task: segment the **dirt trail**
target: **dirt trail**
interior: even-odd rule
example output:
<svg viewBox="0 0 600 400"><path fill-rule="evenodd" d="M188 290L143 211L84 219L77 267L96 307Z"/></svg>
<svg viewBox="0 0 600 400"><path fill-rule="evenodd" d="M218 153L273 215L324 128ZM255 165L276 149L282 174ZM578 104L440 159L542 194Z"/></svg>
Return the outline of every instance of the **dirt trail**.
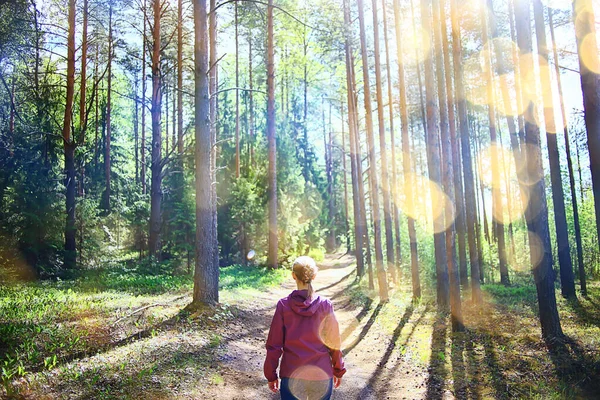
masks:
<svg viewBox="0 0 600 400"><path fill-rule="evenodd" d="M314 283L317 293L332 300L340 326L347 370L342 386L334 391L333 399L418 399L427 397L446 398L452 396L448 393L442 393L436 382L428 382L428 369L423 362L411 362L408 342L415 331L423 329L420 323L427 311L425 307L418 312L409 306L394 320L386 321L384 326L377 318L384 306L371 300L364 306L355 306L345 292L354 284L354 259L348 256L331 256L319 264L320 271ZM236 324L225 337L226 341L218 358L220 374L224 378L222 383L208 386L200 391L204 399L279 399L269 392L262 371L265 352L264 345L276 302L296 287L291 278L279 288L266 291L259 297L230 305L240 308L241 312Z"/></svg>

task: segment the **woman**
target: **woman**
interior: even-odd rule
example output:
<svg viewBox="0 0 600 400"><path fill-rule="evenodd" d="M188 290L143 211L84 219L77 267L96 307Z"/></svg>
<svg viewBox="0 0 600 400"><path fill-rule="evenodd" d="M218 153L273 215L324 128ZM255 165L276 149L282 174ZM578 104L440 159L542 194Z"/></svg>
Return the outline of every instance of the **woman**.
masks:
<svg viewBox="0 0 600 400"><path fill-rule="evenodd" d="M311 257L303 256L294 260L292 276L298 287L288 296L278 301L266 344L267 354L264 366L264 373L271 391L276 393L280 390L282 400L293 399L330 399L333 387L339 387L343 376L346 371L340 349L340 339L339 328L331 302L327 299L314 295L312 283L318 271L315 261ZM283 355L280 367L281 386L278 380L277 369L281 355Z"/></svg>

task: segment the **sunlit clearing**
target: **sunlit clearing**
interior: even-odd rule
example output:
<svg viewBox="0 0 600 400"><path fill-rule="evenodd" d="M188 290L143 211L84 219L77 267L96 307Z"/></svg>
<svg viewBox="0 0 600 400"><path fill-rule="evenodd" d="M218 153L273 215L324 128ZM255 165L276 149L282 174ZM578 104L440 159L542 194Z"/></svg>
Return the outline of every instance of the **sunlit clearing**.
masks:
<svg viewBox="0 0 600 400"><path fill-rule="evenodd" d="M444 231L454 222L455 214L455 209L454 205L443 191L441 187L427 178L422 176L410 173L404 177L408 182L412 182L413 196L414 198L412 202L408 201L405 194L403 181L398 182L398 191L394 197L396 203L403 213L412 218L426 231L430 233L438 233ZM444 217L444 210L449 214L447 218Z"/></svg>
<svg viewBox="0 0 600 400"><path fill-rule="evenodd" d="M544 0L542 3L548 7L554 9L559 10L563 10L568 11L572 9L572 0Z"/></svg>
<svg viewBox="0 0 600 400"><path fill-rule="evenodd" d="M499 145L492 145L480 151L478 157L479 161L478 166L478 173L484 183L493 190L494 194L498 195L502 202L503 206L501 212L499 207L493 208L493 217L499 222L506 224L519 220L524 214L525 209L523 205L528 203L528 193L521 193L520 186L517 177L517 168L513 152ZM493 178L491 160L494 152L498 160L498 171L496 179Z"/></svg>
<svg viewBox="0 0 600 400"><path fill-rule="evenodd" d="M338 329L336 324L333 315L327 315L321 322L319 328L319 335L321 340L328 348L333 349L340 349L341 347L340 339L338 335Z"/></svg>
<svg viewBox="0 0 600 400"><path fill-rule="evenodd" d="M593 33L590 33L583 38L581 42L580 49L581 60L588 70L596 74L600 74L600 65L597 44L596 39Z"/></svg>

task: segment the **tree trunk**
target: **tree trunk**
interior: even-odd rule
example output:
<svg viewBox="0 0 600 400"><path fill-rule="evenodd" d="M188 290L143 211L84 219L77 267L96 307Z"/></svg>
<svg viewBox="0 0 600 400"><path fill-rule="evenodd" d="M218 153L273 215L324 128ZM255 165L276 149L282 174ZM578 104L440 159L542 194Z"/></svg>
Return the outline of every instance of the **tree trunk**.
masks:
<svg viewBox="0 0 600 400"><path fill-rule="evenodd" d="M277 183L276 154L275 109L275 90L274 81L275 77L274 66L274 48L273 25L273 0L268 0L267 19L267 91L268 95L267 104L267 129L268 151L268 222L269 229L268 258L267 265L273 269L278 267L278 237L277 214Z"/></svg>
<svg viewBox="0 0 600 400"><path fill-rule="evenodd" d="M525 110L525 141L528 146L525 156L527 173L530 182L536 182L530 186L530 199L525 214L530 236L531 260L538 298L539 312L543 338L550 344L563 336L556 304L554 284L554 275L552 267L552 253L548 223L548 217L540 142L539 127L530 121L537 121L535 107L532 102L527 103L523 100L527 106ZM515 2L515 21L517 37L517 41L521 54L527 54L532 52L530 17L529 10L529 2ZM521 71L533 71L533 60L524 57L521 62ZM534 243L539 243L542 247L541 259L536 258L535 253L541 250L534 248Z"/></svg>
<svg viewBox="0 0 600 400"><path fill-rule="evenodd" d="M181 174L183 174L183 154L184 150L183 139L183 23L184 25L183 16L183 0L178 0L178 19L177 34L178 38L177 45L177 149L179 164L179 168L182 168Z"/></svg>
<svg viewBox="0 0 600 400"><path fill-rule="evenodd" d="M68 31L67 50L67 71L66 94L65 110L62 133L64 146L65 168L66 206L65 245L64 266L66 270L73 270L76 266L77 255L76 248L75 195L75 164L74 159L76 144L75 138L71 137L72 116L74 97L75 65L75 27L76 23L75 10L75 0L69 0L68 21L69 27Z"/></svg>
<svg viewBox="0 0 600 400"><path fill-rule="evenodd" d="M579 276L582 295L587 295L586 281L586 277L583 259L582 239L579 216L577 195L575 185L575 179L571 155L567 116L566 113L562 88L560 71L558 61L558 56L554 32L553 15L552 9L548 8L549 25L553 47L553 53L555 70L556 76L561 110L561 114L564 128L564 137L570 186L571 200L573 210L574 228L576 239L576 244Z"/></svg>
<svg viewBox="0 0 600 400"><path fill-rule="evenodd" d="M401 275L402 255L400 231L400 222L398 205L395 199L398 190L397 185L398 178L396 164L396 149L394 125L394 113L393 100L390 56L388 40L388 32L387 13L386 0L382 0L384 39L386 59L386 69L387 83L388 101L391 149L391 164L392 178L390 188L391 192L390 199L390 207L392 208L393 216L395 256L396 265L394 266L397 270L398 275ZM396 273L391 276L395 277Z"/></svg>
<svg viewBox="0 0 600 400"><path fill-rule="evenodd" d="M347 188L347 164L346 160L347 156L346 147L345 120L345 116L343 98L340 104L341 112L342 130L341 132L342 140L341 157L342 161L343 177L344 199L344 210L345 230L347 254L351 252L350 228L349 223L350 218L349 213L348 191Z"/></svg>
<svg viewBox="0 0 600 400"><path fill-rule="evenodd" d="M542 87L547 89L542 91L544 110L544 117L551 177L552 194L558 251L562 295L566 298L575 298L576 296L569 240L561 172L560 165L556 126L554 116L554 97L551 90L552 83L548 61L548 50L546 39L543 5L540 0L533 0L533 5L538 53L540 54L539 63Z"/></svg>
<svg viewBox="0 0 600 400"><path fill-rule="evenodd" d="M366 39L364 20L364 6L362 0L358 0L358 6L362 63L364 88L364 102L366 117L367 136L369 148L369 157L370 169L369 173L371 184L370 194L373 216L376 266L378 278L380 299L383 301L388 301L388 290L386 274L383 263L383 256L381 230L381 224L379 204L379 189L376 164L371 103L371 97L368 60L367 56ZM383 127L382 119L383 115L380 116L380 144L383 144L381 154L385 152L385 146L381 131ZM375 32L375 43L378 43L378 34ZM375 27L377 26L375 9L374 14ZM382 164L382 169L386 171L387 165ZM375 54L378 54L378 44L375 50ZM376 60L376 69L380 68ZM382 115L383 108L379 107ZM382 105L381 100L378 104ZM379 83L378 87L380 88L380 80Z"/></svg>
<svg viewBox="0 0 600 400"><path fill-rule="evenodd" d="M389 171L387 157L387 149L385 137L384 107L382 91L381 62L380 57L379 34L379 25L377 11L377 0L372 0L373 23L374 35L374 48L377 109L379 138L382 178L381 185L384 215L387 267L387 271L391 276L393 282L396 283L396 273L393 232L391 202L390 201L390 186ZM372 173L376 174L376 168L374 168Z"/></svg>
<svg viewBox="0 0 600 400"><path fill-rule="evenodd" d="M405 78L400 20L400 5L399 0L394 0L394 11L398 67L399 85L401 128L401 137L403 157L402 160L403 165L404 193L406 197L406 208L410 210L414 209L414 202L413 189L415 184L412 173L411 150L409 141L407 100ZM412 295L415 300L421 297L421 288L420 283L417 241L414 217L408 214L407 223L410 243L411 261Z"/></svg>
<svg viewBox="0 0 600 400"><path fill-rule="evenodd" d="M453 168L455 205L456 210L455 214L456 218L456 235L458 243L458 248L459 264L458 268L459 274L458 279L460 283L466 284L467 274L466 239L465 241L466 230L464 201L460 157L456 129L455 104L452 81L452 71L450 63L449 45L444 1L440 1L439 6L441 18L442 49L443 51L444 67L447 97L448 121L453 162L452 164Z"/></svg>
<svg viewBox="0 0 600 400"><path fill-rule="evenodd" d="M253 86L252 51L252 32L250 29L249 33L248 44L249 50L248 55L249 87L248 97L249 105L249 124L250 158L250 165L252 169L254 166L254 140L255 142L254 133L254 113L253 90Z"/></svg>
<svg viewBox="0 0 600 400"><path fill-rule="evenodd" d="M112 21L112 2L109 2L109 25L108 48L108 55L107 88L105 126L106 124L104 158L105 176L104 208L107 212L111 212L111 205L110 201L111 191L111 137L112 131L111 116L112 104L111 100L112 88L112 68L113 50Z"/></svg>
<svg viewBox="0 0 600 400"><path fill-rule="evenodd" d="M596 39L595 18L591 0L576 0L573 4L576 35L579 59L581 83L583 94L584 112L591 170L598 243L600 247L600 73L600 61L598 57L598 48Z"/></svg>
<svg viewBox="0 0 600 400"><path fill-rule="evenodd" d="M195 161L196 223L196 254L194 278L193 303L217 303L219 298L218 288L219 274L218 263L214 262L214 246L216 239L216 234L213 221L213 209L206 206L212 202L212 171L212 149L209 88L208 65L208 38L206 0L194 0L194 9L195 43L194 49L195 69Z"/></svg>
<svg viewBox="0 0 600 400"><path fill-rule="evenodd" d="M240 131L239 122L239 75L239 48L238 25L238 4L236 1L234 4L234 13L235 35L235 47L236 51L235 58L235 83L236 87L235 94L235 159L235 168L236 178L240 178L240 140L239 129Z"/></svg>
<svg viewBox="0 0 600 400"><path fill-rule="evenodd" d="M154 19L153 34L152 77L152 107L151 111L152 123L152 141L151 164L151 199L150 220L149 245L149 256L156 258L160 258L161 243L160 244L161 222L161 213L162 191L161 187L162 179L162 158L161 113L161 77L160 64L161 38L160 33L161 11L161 4L160 0L153 0Z"/></svg>
<svg viewBox="0 0 600 400"><path fill-rule="evenodd" d="M327 220L328 232L326 243L326 252L331 253L335 252L335 243L336 239L335 230L335 208L333 194L333 177L332 168L331 151L330 134L328 135L325 118L325 109L324 98L322 97L321 102L323 135L325 156L325 168L327 184L328 222ZM331 105L330 107L330 117L331 115Z"/></svg>
<svg viewBox="0 0 600 400"><path fill-rule="evenodd" d="M365 246L364 239L364 232L365 227L362 222L362 212L364 209L363 196L361 196L359 187L363 187L362 178L362 170L361 165L362 161L360 149L360 145L357 141L358 134L356 94L353 76L353 66L352 51L350 33L351 18L349 8L346 0L344 0L343 7L344 5L345 41L346 83L347 87L348 117L351 169L354 221L354 230L357 267L357 275L359 279L364 276L365 270L363 250Z"/></svg>
<svg viewBox="0 0 600 400"><path fill-rule="evenodd" d="M141 167L140 177L142 188L142 193L144 196L147 192L146 177L146 60L147 46L148 44L146 31L147 21L147 11L146 0L144 0L143 9L143 27L142 50L142 87L141 102L142 106L141 125L141 141L140 145L141 149L141 162L140 169Z"/></svg>
<svg viewBox="0 0 600 400"><path fill-rule="evenodd" d="M500 275L502 284L506 285L510 285L506 255L504 228L503 219L498 217L503 215L503 208L502 191L498 159L498 149L502 146L497 143L496 120L496 103L492 70L491 51L484 51L484 60L486 67L485 77L487 90L489 131L490 135L490 146L492 183L491 187L492 193L492 218L493 234L497 241ZM486 8L492 9L491 0L488 0L488 7L482 6L480 15L482 23L482 42L484 46L492 46L489 40ZM492 27L493 32L496 27Z"/></svg>
<svg viewBox="0 0 600 400"><path fill-rule="evenodd" d="M83 145L87 128L87 109L86 105L87 75L87 58L88 42L87 38L88 22L88 0L83 0L82 41L81 46L82 52L81 56L80 87L79 124L79 136L77 140L77 145ZM83 160L80 167L79 192L80 197L84 195L84 186L85 170Z"/></svg>
<svg viewBox="0 0 600 400"><path fill-rule="evenodd" d="M210 50L209 55L209 81L210 103L211 151L211 186L211 193L210 210L212 218L212 264L217 270L216 274L217 278L217 286L216 290L218 291L218 280L219 252L217 230L217 205L216 178L218 151L219 149L217 144L218 130L218 81L217 50L217 27L216 0L210 0L210 5L209 24L208 29Z"/></svg>
<svg viewBox="0 0 600 400"><path fill-rule="evenodd" d="M476 223L477 219L476 210L476 199L474 185L474 176L471 158L471 150L466 99L465 95L462 58L461 36L460 31L459 19L457 11L458 0L451 0L452 43L453 55L454 77L456 93L460 147L462 158L462 171L464 175L465 207L465 217L471 272L471 290L473 303L480 304L482 300L480 285L480 264L479 253L477 249Z"/></svg>
<svg viewBox="0 0 600 400"><path fill-rule="evenodd" d="M439 0L432 0L433 14L434 44L437 72L438 95L440 106L440 131L443 189L449 200L444 211L447 229L445 233L450 302L452 331L456 332L464 330L462 314L462 308L460 294L460 286L458 264L456 255L455 216L454 206L455 202L455 187L453 157L453 151L449 129L448 110L444 65L444 52L441 35L440 26L441 21Z"/></svg>

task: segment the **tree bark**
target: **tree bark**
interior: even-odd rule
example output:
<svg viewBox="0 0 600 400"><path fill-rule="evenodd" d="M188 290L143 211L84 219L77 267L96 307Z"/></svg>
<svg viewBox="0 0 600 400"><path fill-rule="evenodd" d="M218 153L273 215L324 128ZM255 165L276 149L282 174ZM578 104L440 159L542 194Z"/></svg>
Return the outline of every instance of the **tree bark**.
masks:
<svg viewBox="0 0 600 400"><path fill-rule="evenodd" d="M552 267L552 254L548 222L548 215L543 174L539 127L531 122L537 120L535 106L532 102L525 103L525 99L522 99L527 106L525 110L525 141L528 146L524 157L529 181L535 183L530 186L530 199L525 215L529 231L531 251L531 260L537 292L542 335L548 344L553 344L555 340L563 336L556 304L554 284L554 275ZM530 18L528 1L515 2L515 22L517 37L517 41L521 54L525 55L532 52L532 48ZM533 71L533 60L523 56L520 71ZM535 252L539 253L541 249L536 249L534 243L542 244L541 259L536 259Z"/></svg>
<svg viewBox="0 0 600 400"><path fill-rule="evenodd" d="M482 5L480 11L482 26L482 42L484 47L487 46L489 51L484 51L484 61L486 65L485 77L487 90L489 131L490 135L490 146L492 185L491 184L492 196L492 223L493 235L497 241L500 275L502 284L506 285L510 285L506 255L506 250L503 219L497 217L503 215L503 206L502 191L498 158L498 150L500 146L497 141L496 122L496 103L492 71L491 48L492 44L489 42L488 25L488 16L486 11L486 7ZM488 0L488 7L492 10L491 0Z"/></svg>
<svg viewBox="0 0 600 400"><path fill-rule="evenodd" d="M438 119L438 107L434 85L435 79L433 61L434 57L433 48L423 45L425 51L424 64L427 124L427 138L426 142L429 179L435 184L442 187L440 139L440 127ZM444 214L434 219L434 243L436 266L436 275L437 301L438 309L444 311L448 310L450 297L445 233ZM431 40L433 33L430 10L431 0L421 0L421 17L423 30L427 35L423 34L423 40ZM436 202L432 197L432 206L435 211L437 206Z"/></svg>
<svg viewBox="0 0 600 400"><path fill-rule="evenodd" d="M236 51L235 58L235 85L236 83L235 98L235 168L236 178L240 178L240 138L239 113L240 115L239 106L239 90L236 88L239 88L239 48L238 25L238 4L236 1L234 4L234 13L235 35L235 47Z"/></svg>
<svg viewBox="0 0 600 400"><path fill-rule="evenodd" d="M460 148L462 156L462 167L464 176L465 206L465 217L471 272L471 290L473 303L480 304L482 300L480 285L480 264L479 253L477 249L477 244L476 223L477 219L476 210L476 199L474 185L474 176L471 158L471 150L466 99L465 95L462 56L461 35L460 30L459 19L457 10L458 0L451 0L452 43L453 55L454 76L456 91L456 99L457 105Z"/></svg>
<svg viewBox="0 0 600 400"><path fill-rule="evenodd" d="M65 245L64 266L66 270L73 270L76 266L77 255L76 244L75 197L75 164L74 160L76 144L75 138L71 138L72 117L74 97L75 65L75 27L76 23L75 12L75 0L69 0L68 20L67 63L66 99L62 133L63 139L65 163L66 210L65 239Z"/></svg>
<svg viewBox="0 0 600 400"><path fill-rule="evenodd" d="M143 27L142 50L142 87L141 102L142 106L141 119L141 141L140 145L141 149L140 178L142 186L142 193L144 196L147 192L146 177L146 61L147 45L148 45L146 29L147 23L146 21L147 17L147 11L146 0L144 0L143 7Z"/></svg>
<svg viewBox="0 0 600 400"><path fill-rule="evenodd" d="M104 207L107 213L111 211L111 205L110 201L111 191L111 144L112 126L111 122L112 106L112 74L113 44L113 32L112 15L113 11L112 6L112 2L109 2L109 25L108 48L108 55L107 88L105 126L106 124L104 158L105 178Z"/></svg>
<svg viewBox="0 0 600 400"><path fill-rule="evenodd" d="M552 194L558 251L562 295L566 298L575 298L576 296L569 240L561 172L559 151L558 147L556 125L554 117L554 97L552 93L552 82L550 74L543 7L541 0L533 0L534 17L538 52L542 58L539 58L540 76L543 88L542 95L544 110L544 117L550 168Z"/></svg>
<svg viewBox="0 0 600 400"><path fill-rule="evenodd" d="M154 21L153 32L152 75L152 107L151 111L152 123L152 142L151 165L151 198L149 243L149 256L160 259L161 241L160 243L161 223L161 214L162 192L161 186L162 180L162 156L161 113L161 76L160 65L161 37L160 33L161 29L160 25L161 21L161 4L160 0L153 0Z"/></svg>
<svg viewBox="0 0 600 400"><path fill-rule="evenodd" d="M554 31L553 16L552 10L548 8L549 25L553 47L553 52L555 71L557 80L558 92L560 103L562 120L563 122L565 147L569 177L571 200L573 210L574 228L576 240L576 244L578 267L581 291L583 295L587 295L586 278L583 257L582 241L577 198L573 165L571 154L568 126L568 121L566 113L562 88L560 71L558 61L558 56Z"/></svg>
<svg viewBox="0 0 600 400"><path fill-rule="evenodd" d="M395 27L398 67L398 74L399 78L398 82L400 106L401 128L401 136L403 159L402 157L404 185L404 194L406 198L406 208L410 210L414 209L414 200L413 189L415 185L412 173L411 151L412 151L409 140L409 126L404 65L403 60L403 56L400 18L400 4L399 0L394 0L394 7ZM414 218L408 214L407 221L409 238L410 242L411 262L412 294L415 300L421 298L421 288L420 283L418 253L416 231Z"/></svg>
<svg viewBox="0 0 600 400"><path fill-rule="evenodd" d="M390 198L392 213L394 232L395 260L398 277L401 273L402 261L402 251L401 246L399 208L395 199L398 190L397 185L398 178L396 164L396 149L394 123L394 114L392 86L390 54L388 40L388 34L387 11L386 0L382 0L384 39L386 59L386 67L388 102L389 118L391 153L391 164L392 178L390 186L391 193ZM391 276L397 276L395 274Z"/></svg>
<svg viewBox="0 0 600 400"><path fill-rule="evenodd" d="M600 73L600 61L598 57L598 48L596 39L595 18L591 0L576 0L573 4L574 15L579 61L581 85L583 93L584 113L591 170L598 243L600 247Z"/></svg>
<svg viewBox="0 0 600 400"><path fill-rule="evenodd" d="M438 95L440 106L440 131L443 189L449 200L444 211L447 229L445 233L450 303L452 332L464 331L462 313L462 308L460 294L460 286L456 247L454 204L455 204L455 187L453 157L453 151L449 129L448 108L445 77L444 52L440 28L441 21L439 0L432 0L435 58L437 70Z"/></svg>
<svg viewBox="0 0 600 400"><path fill-rule="evenodd" d="M179 162L179 167L183 169L183 154L184 150L183 137L183 22L183 0L178 0L178 18L177 35L178 39L177 44L177 150Z"/></svg>
<svg viewBox="0 0 600 400"><path fill-rule="evenodd" d="M219 301L218 285L219 277L218 263L214 262L214 246L216 239L216 232L213 221L213 209L209 206L212 201L212 159L212 148L208 65L209 52L208 47L207 8L206 0L194 0L194 9L195 43L194 49L195 71L195 161L196 223L196 255L194 277L193 304L204 303L213 304Z"/></svg>
<svg viewBox="0 0 600 400"><path fill-rule="evenodd" d="M276 155L275 98L275 90L274 81L275 77L274 64L274 48L273 25L273 0L268 0L267 19L267 91L268 95L267 102L267 130L268 152L268 224L269 228L268 259L267 263L269 267L273 269L278 267L278 237L277 214L277 182Z"/></svg>
<svg viewBox="0 0 600 400"><path fill-rule="evenodd" d="M353 67L352 50L350 34L350 11L346 0L343 3L344 8L345 38L346 86L347 84L348 118L350 149L351 173L354 221L355 253L357 264L357 275L359 279L363 277L365 272L364 257L363 251L365 247L364 232L365 227L362 222L362 212L364 208L363 198L358 187L362 187L362 170L361 165L362 161L360 149L360 145L357 141L358 134L356 94L353 76Z"/></svg>
<svg viewBox="0 0 600 400"><path fill-rule="evenodd" d="M364 102L366 117L367 136L369 148L369 157L370 169L369 173L371 185L370 195L372 208L373 218L376 266L378 278L380 299L383 301L388 301L388 290L386 274L383 263L383 256L381 230L381 222L379 204L379 188L376 164L371 103L371 94L369 82L369 68L367 54L364 18L364 6L362 0L358 0L358 6L362 63L364 88ZM379 35L375 34L375 42L377 43ZM382 153L385 152L385 147L382 147ZM374 53L378 54L378 46Z"/></svg>
<svg viewBox="0 0 600 400"><path fill-rule="evenodd" d="M381 185L384 215L387 267L387 271L391 276L393 282L396 283L396 273L392 219L392 214L390 198L390 185L387 149L385 135L384 108L382 89L381 67L379 39L379 24L377 12L377 0L372 0L373 23L374 35L374 54L376 85L376 93L378 124L381 167ZM372 174L377 172L375 167Z"/></svg>

